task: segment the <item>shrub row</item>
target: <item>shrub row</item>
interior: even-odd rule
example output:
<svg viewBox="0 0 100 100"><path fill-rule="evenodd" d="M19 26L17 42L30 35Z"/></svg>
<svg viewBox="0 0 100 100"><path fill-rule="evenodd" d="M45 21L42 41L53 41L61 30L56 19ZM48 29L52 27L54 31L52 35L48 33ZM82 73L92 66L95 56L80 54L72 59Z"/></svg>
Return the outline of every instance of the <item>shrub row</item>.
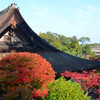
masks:
<svg viewBox="0 0 100 100"><path fill-rule="evenodd" d="M62 77L58 79L54 82L53 83L49 83L47 86L49 90L48 94L45 98L44 100L88 100L91 98L87 95L89 94L84 94L84 91L82 90L80 85L76 82L72 82L72 80L70 80L66 81L66 79Z"/></svg>
<svg viewBox="0 0 100 100"><path fill-rule="evenodd" d="M53 69L52 68L50 63L44 59L39 55L35 53L35 54L34 54L26 52L22 53L18 53L12 54L7 56L1 60L0 61L0 99L3 100L36 100L40 99L49 100L89 100L90 98L87 93L85 95L83 90L82 90L80 85L76 82L72 82L72 80L67 81L62 77L56 80L55 79L55 73ZM64 73L63 74L64 76Z"/></svg>
<svg viewBox="0 0 100 100"><path fill-rule="evenodd" d="M61 75L67 78L71 78L75 81L78 82L84 91L90 93L88 94L92 95L96 97L99 97L100 91L100 76L97 72L96 74L96 70L91 70L93 71L83 71L82 73L74 72L65 71L64 73L61 73Z"/></svg>

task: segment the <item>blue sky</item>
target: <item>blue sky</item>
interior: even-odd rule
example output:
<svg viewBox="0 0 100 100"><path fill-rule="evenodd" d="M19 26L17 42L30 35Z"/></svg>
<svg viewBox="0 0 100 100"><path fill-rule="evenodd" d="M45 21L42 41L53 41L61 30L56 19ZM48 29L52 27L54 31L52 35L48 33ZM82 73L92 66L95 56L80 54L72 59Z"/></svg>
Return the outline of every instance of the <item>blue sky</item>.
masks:
<svg viewBox="0 0 100 100"><path fill-rule="evenodd" d="M38 34L41 32L45 32L50 31L52 32L61 34L66 36L68 37L72 36L71 37L75 35L76 36L79 38L83 36L86 37L90 37L91 41L91 43L100 43L100 0L0 0L1 1L0 6L0 11L2 10L12 3L16 3L19 8L20 6L20 11L22 15L25 20L34 31Z"/></svg>

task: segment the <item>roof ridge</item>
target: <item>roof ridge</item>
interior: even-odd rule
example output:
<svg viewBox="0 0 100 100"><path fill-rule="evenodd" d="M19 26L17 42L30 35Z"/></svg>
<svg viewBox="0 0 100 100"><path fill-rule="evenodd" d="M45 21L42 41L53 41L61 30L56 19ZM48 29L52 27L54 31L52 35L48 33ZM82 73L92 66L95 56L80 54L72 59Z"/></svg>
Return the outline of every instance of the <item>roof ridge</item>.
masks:
<svg viewBox="0 0 100 100"><path fill-rule="evenodd" d="M9 15L14 9L19 9L15 6L17 6L17 4L13 3L6 8L0 12L0 27L5 20L6 20Z"/></svg>
<svg viewBox="0 0 100 100"><path fill-rule="evenodd" d="M5 10L0 11L0 15L1 15L8 12L13 9L16 8L17 4L13 3L11 5L4 9Z"/></svg>

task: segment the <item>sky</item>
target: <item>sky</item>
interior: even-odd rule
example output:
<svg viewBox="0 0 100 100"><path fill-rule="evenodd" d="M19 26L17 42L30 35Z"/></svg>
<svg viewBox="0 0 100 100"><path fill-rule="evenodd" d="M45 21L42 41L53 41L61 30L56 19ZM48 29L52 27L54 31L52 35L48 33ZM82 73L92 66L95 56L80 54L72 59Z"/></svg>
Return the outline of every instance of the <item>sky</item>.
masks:
<svg viewBox="0 0 100 100"><path fill-rule="evenodd" d="M84 37L88 37L91 39L91 43L100 43L100 0L0 0L0 11L7 7L8 6L12 3L16 3L18 8L20 8L20 12L24 19L33 30L35 32L38 34L41 32L45 32L49 31L53 33L57 33L68 37L77 36L78 39L84 36Z"/></svg>

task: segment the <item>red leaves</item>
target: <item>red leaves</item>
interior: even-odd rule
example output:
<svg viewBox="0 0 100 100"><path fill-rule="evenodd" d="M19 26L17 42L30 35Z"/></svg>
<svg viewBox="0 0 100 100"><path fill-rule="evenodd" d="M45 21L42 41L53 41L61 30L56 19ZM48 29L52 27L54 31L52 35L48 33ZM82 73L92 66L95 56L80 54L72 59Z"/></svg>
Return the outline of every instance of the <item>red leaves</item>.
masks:
<svg viewBox="0 0 100 100"><path fill-rule="evenodd" d="M42 88L35 91L34 96L37 97L45 97L48 93L49 89L46 87L42 87Z"/></svg>
<svg viewBox="0 0 100 100"><path fill-rule="evenodd" d="M78 83L82 86L83 90L85 90L87 92L91 91L90 92L92 91L90 90L94 91L99 94L100 92L98 92L98 91L100 87L100 76L95 73L96 70L91 70L93 71L83 71L83 73L73 72L66 71L63 73L60 74L63 75L65 77L69 78L69 77L73 79L75 81L80 82Z"/></svg>
<svg viewBox="0 0 100 100"><path fill-rule="evenodd" d="M51 66L51 64L44 59L39 55L35 53L36 54L25 52L23 53L17 53L9 55L4 58L0 61L0 75L2 74L4 78L9 79L8 84L9 82L9 87L12 86L16 86L21 84L22 85L26 85L26 83L28 87L30 86L36 89L36 93L38 93L38 95L43 97L43 96L47 94L47 89L44 93L44 89L43 91L37 90L38 88L36 87L42 87L43 84L48 84L46 83L51 82L53 81L55 77L55 73Z"/></svg>

